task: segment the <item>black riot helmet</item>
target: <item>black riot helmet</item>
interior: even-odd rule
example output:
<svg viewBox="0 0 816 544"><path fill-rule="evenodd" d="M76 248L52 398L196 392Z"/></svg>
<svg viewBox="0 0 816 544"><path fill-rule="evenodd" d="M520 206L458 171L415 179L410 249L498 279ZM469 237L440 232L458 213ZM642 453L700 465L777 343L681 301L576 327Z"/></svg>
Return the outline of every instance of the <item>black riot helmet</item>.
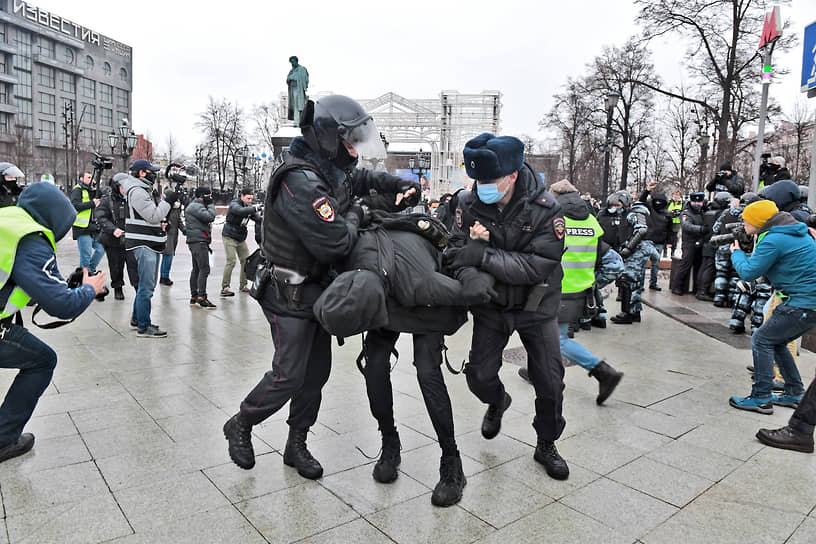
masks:
<svg viewBox="0 0 816 544"><path fill-rule="evenodd" d="M348 154L342 140L353 146L358 155L367 158L386 158L385 147L372 117L354 99L341 95L331 95L320 99L315 103L308 101L300 119L300 127L305 139L311 148L341 168L351 167L356 159Z"/></svg>

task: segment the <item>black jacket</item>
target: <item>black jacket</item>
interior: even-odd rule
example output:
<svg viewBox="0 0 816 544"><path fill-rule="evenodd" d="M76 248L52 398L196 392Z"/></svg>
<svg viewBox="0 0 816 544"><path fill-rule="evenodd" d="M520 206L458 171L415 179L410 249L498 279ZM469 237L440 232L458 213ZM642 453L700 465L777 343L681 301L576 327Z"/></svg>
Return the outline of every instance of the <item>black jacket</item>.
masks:
<svg viewBox="0 0 816 544"><path fill-rule="evenodd" d="M97 191L80 182L78 182L71 191L70 200L75 209L78 213L82 211L90 209L91 211L90 219L88 228L83 228L72 225L72 236L74 240L81 235L96 235L99 231L96 218L96 211L93 199L97 197ZM88 192L89 200L85 202L82 201L83 190Z"/></svg>
<svg viewBox="0 0 816 544"><path fill-rule="evenodd" d="M705 236L705 229L703 223L703 216L704 206L701 212L696 212L687 201L681 212L680 218L683 240L687 242L700 242Z"/></svg>
<svg viewBox="0 0 816 544"><path fill-rule="evenodd" d="M601 239L613 249L617 250L623 247L627 237L628 231L626 224L625 214L621 211L610 212L608 208L602 208L597 215L597 219L604 230L604 234Z"/></svg>
<svg viewBox="0 0 816 544"><path fill-rule="evenodd" d="M654 205L654 200L660 200L667 203L668 201L665 196L659 193L655 193L652 198L648 198L650 191L644 190L640 197L640 201L645 202L650 213L647 219L647 231L645 237L646 240L650 240L656 244L666 245L669 244L674 245L675 241L675 234L673 228L672 214L667 210L666 206L658 207Z"/></svg>
<svg viewBox="0 0 816 544"><path fill-rule="evenodd" d="M714 227L719 217L725 209L719 206L716 201L710 203L707 209L703 213L703 224L707 232L705 234L702 238L703 246L703 257L713 257L716 251L710 246L709 242L714 231Z"/></svg>
<svg viewBox="0 0 816 544"><path fill-rule="evenodd" d="M563 273L560 264L564 246L565 225L560 204L545 189L539 178L526 163L519 172L512 198L501 213L495 204L483 204L473 190L460 193L453 227L454 245L463 246L469 242L469 229L477 220L490 232L490 238L478 269L493 276L496 281L494 288L498 295L489 305L470 307L474 315L490 319L502 311L523 309L534 286L541 285L543 290L536 312L544 319L555 318L558 311ZM461 277L461 270L455 272Z"/></svg>
<svg viewBox="0 0 816 544"><path fill-rule="evenodd" d="M731 176L716 174L712 180L705 187L706 191L714 193L721 191L726 191L732 194L734 197L739 198L745 191L745 183L743 177L736 172L732 171Z"/></svg>
<svg viewBox="0 0 816 544"><path fill-rule="evenodd" d="M186 207L184 213L186 225L186 242L189 244L202 242L211 243L212 238L211 233L212 224L216 215L215 205L212 203L205 205L200 197L191 201Z"/></svg>
<svg viewBox="0 0 816 544"><path fill-rule="evenodd" d="M788 211L796 220L804 223L810 214L806 206L800 202L800 194L798 186L792 180L781 180L771 185L763 188L762 193L765 198L774 202L780 211Z"/></svg>
<svg viewBox="0 0 816 544"><path fill-rule="evenodd" d="M261 220L255 206L251 205L245 205L241 199L238 198L231 201L228 210L224 226L222 232L222 236L230 238L240 242L245 241L248 235L247 224L250 219L257 223Z"/></svg>
<svg viewBox="0 0 816 544"><path fill-rule="evenodd" d="M99 242L105 247L125 247L125 238L124 234L117 238L112 233L118 228L124 232L125 228L125 220L127 213L127 205L125 200L120 193L117 187L101 199L99 206L96 209L96 219L100 229Z"/></svg>

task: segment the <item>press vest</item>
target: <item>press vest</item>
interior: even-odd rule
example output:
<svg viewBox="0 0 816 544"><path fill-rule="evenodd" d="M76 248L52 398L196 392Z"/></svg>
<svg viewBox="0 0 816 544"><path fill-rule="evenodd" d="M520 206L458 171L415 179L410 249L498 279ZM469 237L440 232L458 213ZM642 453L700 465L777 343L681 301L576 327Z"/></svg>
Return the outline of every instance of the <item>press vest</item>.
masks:
<svg viewBox="0 0 816 544"><path fill-rule="evenodd" d="M165 231L163 231L160 224L158 225L147 222L143 218L131 205L131 195L134 190L146 190L140 187L132 187L128 192L127 200L128 202L128 213L125 219L125 249L130 250L139 247L147 247L158 252L162 252L165 248L167 236Z"/></svg>
<svg viewBox="0 0 816 544"><path fill-rule="evenodd" d="M72 225L76 227L85 229L89 227L92 209L88 208L77 213L76 219ZM88 190L81 187L78 183L74 188L82 188L82 201L83 203L91 201Z"/></svg>
<svg viewBox="0 0 816 544"><path fill-rule="evenodd" d="M668 204L667 209L672 215L672 222L679 225L680 221L679 214L682 209L683 205L682 201L671 200Z"/></svg>
<svg viewBox="0 0 816 544"><path fill-rule="evenodd" d="M38 223L23 209L15 206L11 206L0 209L0 290L4 287L9 280L12 272L17 249L21 239L27 235L41 232L49 242L56 254L56 246L53 233ZM29 295L15 285L4 307L0 312L0 319L5 319L13 315L25 306L30 299Z"/></svg>
<svg viewBox="0 0 816 544"><path fill-rule="evenodd" d="M580 220L564 217L566 229L564 244L566 250L562 257L561 265L564 275L562 282L562 293L566 294L582 292L592 286L595 280L595 275L594 271L597 258L598 239L605 233L596 218L590 214L586 219Z"/></svg>

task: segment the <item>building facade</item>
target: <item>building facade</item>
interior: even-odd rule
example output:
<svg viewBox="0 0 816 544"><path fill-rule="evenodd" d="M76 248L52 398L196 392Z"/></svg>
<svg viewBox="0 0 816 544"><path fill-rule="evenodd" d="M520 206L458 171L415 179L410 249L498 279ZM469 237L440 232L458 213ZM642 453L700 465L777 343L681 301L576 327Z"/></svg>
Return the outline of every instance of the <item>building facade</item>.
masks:
<svg viewBox="0 0 816 544"><path fill-rule="evenodd" d="M27 181L37 181L44 174L55 176L57 184L70 187L79 172L89 169L93 151L111 155L107 135L118 130L124 119L132 120L132 48L80 24L21 0L0 0L0 161L13 162L25 172Z"/></svg>

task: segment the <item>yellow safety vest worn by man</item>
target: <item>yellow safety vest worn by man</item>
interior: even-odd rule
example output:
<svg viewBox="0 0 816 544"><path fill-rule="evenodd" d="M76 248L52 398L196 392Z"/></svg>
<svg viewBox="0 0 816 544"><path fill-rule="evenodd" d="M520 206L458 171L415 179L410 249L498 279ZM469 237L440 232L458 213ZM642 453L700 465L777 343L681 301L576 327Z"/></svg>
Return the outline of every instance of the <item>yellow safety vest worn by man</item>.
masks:
<svg viewBox="0 0 816 544"><path fill-rule="evenodd" d="M56 264L56 242L65 236L73 223L76 214L70 202L54 185L47 183L34 183L22 191L15 206L0 209L0 311L0 368L26 369L17 375L0 407L0 462L24 454L33 447L34 435L21 432L32 415L40 396L49 384L57 361L57 353L16 322L20 311L30 299L35 299L48 314L64 319L71 319L82 313L104 286L105 274L84 278L84 285L71 289L60 274Z"/></svg>

